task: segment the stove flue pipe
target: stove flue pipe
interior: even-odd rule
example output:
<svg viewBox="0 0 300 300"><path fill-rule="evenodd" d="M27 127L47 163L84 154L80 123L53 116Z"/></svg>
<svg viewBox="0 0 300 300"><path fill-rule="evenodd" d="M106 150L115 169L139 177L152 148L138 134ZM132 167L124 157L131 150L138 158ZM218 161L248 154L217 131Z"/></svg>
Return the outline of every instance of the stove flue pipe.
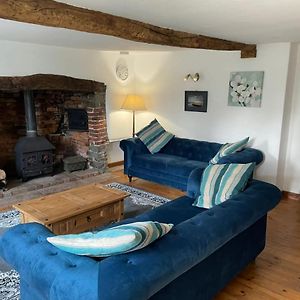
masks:
<svg viewBox="0 0 300 300"><path fill-rule="evenodd" d="M37 127L35 110L35 106L34 102L33 93L31 90L25 90L24 93L24 104L25 108L26 128L26 132L28 137L36 137L37 135Z"/></svg>

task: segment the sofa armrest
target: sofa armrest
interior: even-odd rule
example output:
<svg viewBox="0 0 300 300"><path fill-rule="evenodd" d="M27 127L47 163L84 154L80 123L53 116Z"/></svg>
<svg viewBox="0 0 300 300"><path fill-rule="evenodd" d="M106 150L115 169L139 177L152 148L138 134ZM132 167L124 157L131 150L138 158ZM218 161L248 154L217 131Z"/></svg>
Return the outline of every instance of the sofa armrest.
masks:
<svg viewBox="0 0 300 300"><path fill-rule="evenodd" d="M40 295L39 299L60 300L76 300L87 299L98 300L98 273L99 263L90 258L77 256L60 250L47 242L46 238L53 235L47 228L40 224L34 223L23 224L18 225L6 231L0 239L0 256L19 272L22 281L26 282L29 287L34 287L36 294Z"/></svg>
<svg viewBox="0 0 300 300"><path fill-rule="evenodd" d="M200 193L200 187L203 171L204 173L204 168L196 168L191 172L189 176L187 185L187 189L186 193L188 197L194 198L198 197Z"/></svg>
<svg viewBox="0 0 300 300"><path fill-rule="evenodd" d="M273 185L257 181L253 181L247 189L242 193L225 202L199 214L179 224L174 228L165 236L142 250L105 259L101 263L99 274L99 291L101 300L118 300L121 294L123 300L147 300L161 289L188 270L202 261L234 237L248 228L262 217L279 202L281 195L280 191Z"/></svg>
<svg viewBox="0 0 300 300"><path fill-rule="evenodd" d="M150 153L145 145L137 138L131 138L129 139L121 140L120 143L120 147L124 152L124 173L129 175L128 172L129 167L132 165L133 157L134 155L139 154L146 153Z"/></svg>
<svg viewBox="0 0 300 300"><path fill-rule="evenodd" d="M262 152L258 150L251 148L247 148L243 150L223 157L219 160L218 164L239 163L243 164L253 162L255 162L257 166L259 164L263 161L264 157ZM204 169L202 168L195 168L190 174L188 179L187 188L187 196L194 198L198 197L200 193L200 188L202 176Z"/></svg>
<svg viewBox="0 0 300 300"><path fill-rule="evenodd" d="M227 155L221 158L218 162L218 164L237 163L244 164L254 162L258 165L262 162L264 158L263 153L259 150L251 148L245 148L244 150Z"/></svg>

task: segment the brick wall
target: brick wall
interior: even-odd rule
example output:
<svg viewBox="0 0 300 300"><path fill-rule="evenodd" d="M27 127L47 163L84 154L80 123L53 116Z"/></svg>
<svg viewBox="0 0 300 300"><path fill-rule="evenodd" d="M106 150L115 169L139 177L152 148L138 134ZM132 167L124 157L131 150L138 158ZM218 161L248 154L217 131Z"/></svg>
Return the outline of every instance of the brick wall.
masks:
<svg viewBox="0 0 300 300"><path fill-rule="evenodd" d="M34 91L34 97L35 101L38 135L46 136L56 148L56 162L60 162L65 157L78 154L88 159L89 165L103 171L107 168L106 146L108 141L107 134L105 110L105 92L101 93L76 93L57 91ZM14 165L14 147L19 137L26 135L23 97L22 93L0 93L0 114L1 118L0 127L0 168L8 168L8 165ZM79 108L86 109L88 114L89 128L88 132L71 131L62 135L60 128L62 117L65 113L65 120L67 120L67 115L65 110L69 108Z"/></svg>
<svg viewBox="0 0 300 300"><path fill-rule="evenodd" d="M40 92L34 92L37 120L38 134L46 136L54 145L56 148L56 163L60 162L65 157L78 154L86 158L89 156L87 154L89 146L89 136L87 132L78 132L72 131L62 136L60 130L62 115L67 121L67 116L66 109L73 108L77 108L88 109L90 94L80 93L69 93L58 91L48 91Z"/></svg>
<svg viewBox="0 0 300 300"><path fill-rule="evenodd" d="M89 128L89 149L88 154L91 166L100 170L106 169L107 165L107 153L106 148L108 143L106 119L105 106L105 95L97 95L101 102L98 106L92 107L90 106L87 111L88 112Z"/></svg>
<svg viewBox="0 0 300 300"><path fill-rule="evenodd" d="M0 92L0 169L5 167L11 169L14 164L14 148L16 143L19 138L25 134L25 122L24 109L23 102L20 102L23 96L21 93L8 93Z"/></svg>

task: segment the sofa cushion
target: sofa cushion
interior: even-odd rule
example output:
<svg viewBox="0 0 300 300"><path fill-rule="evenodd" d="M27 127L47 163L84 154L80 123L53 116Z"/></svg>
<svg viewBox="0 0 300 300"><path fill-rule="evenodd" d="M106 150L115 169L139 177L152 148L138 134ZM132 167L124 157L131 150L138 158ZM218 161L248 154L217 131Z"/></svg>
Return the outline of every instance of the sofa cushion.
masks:
<svg viewBox="0 0 300 300"><path fill-rule="evenodd" d="M156 170L156 172L161 173L172 174L176 174L176 176L181 176L188 177L192 170L196 168L202 167L203 169L207 167L208 163L194 160L189 160L183 157L172 155L165 154L161 153L157 153L152 155L147 154L135 155L134 166L151 170Z"/></svg>
<svg viewBox="0 0 300 300"><path fill-rule="evenodd" d="M178 176L188 177L193 170L196 169L200 168L205 169L208 165L208 163L194 160L179 160L170 165L168 165L167 168L167 173L174 174L175 174Z"/></svg>
<svg viewBox="0 0 300 300"><path fill-rule="evenodd" d="M155 118L150 124L145 127L136 134L139 138L146 146L151 153L156 153L162 149L174 136L174 135L166 131L165 130Z"/></svg>
<svg viewBox="0 0 300 300"><path fill-rule="evenodd" d="M134 158L133 165L147 169L156 169L158 173L159 172L165 172L167 168L167 166L174 163L179 160L186 161L186 159L182 157L178 157L174 155L170 155L166 154L157 153L152 155L148 154L144 154L136 155Z"/></svg>
<svg viewBox="0 0 300 300"><path fill-rule="evenodd" d="M169 232L172 228L174 224L167 224L150 221L146 221L144 222L136 222L117 226L97 232L89 232L78 234L72 234L49 237L47 239L49 243L64 251L78 255L98 257L106 257L135 251L143 248Z"/></svg>
<svg viewBox="0 0 300 300"><path fill-rule="evenodd" d="M186 191L188 180L189 177L176 176L175 174L169 174L161 172L155 169L149 169L138 167L133 166L129 168L128 173L139 178L142 178L146 180L153 181L153 178L155 178L154 182L155 181L161 184L174 187L183 191Z"/></svg>
<svg viewBox="0 0 300 300"><path fill-rule="evenodd" d="M218 143L214 143L205 141L201 141L183 138L174 137L166 146L161 149L160 153L168 154L186 158L191 160L195 160L205 162L209 162L216 154L219 150L222 145Z"/></svg>
<svg viewBox="0 0 300 300"><path fill-rule="evenodd" d="M230 164L210 165L204 170L200 187L200 195L193 204L195 206L207 208L210 208L223 202L242 191L243 191L247 183L253 172L256 163L250 163L248 164Z"/></svg>
<svg viewBox="0 0 300 300"><path fill-rule="evenodd" d="M210 161L210 163L214 164L218 163L221 158L230 154L243 150L246 146L249 140L249 137L234 143L227 143L222 146L218 152Z"/></svg>

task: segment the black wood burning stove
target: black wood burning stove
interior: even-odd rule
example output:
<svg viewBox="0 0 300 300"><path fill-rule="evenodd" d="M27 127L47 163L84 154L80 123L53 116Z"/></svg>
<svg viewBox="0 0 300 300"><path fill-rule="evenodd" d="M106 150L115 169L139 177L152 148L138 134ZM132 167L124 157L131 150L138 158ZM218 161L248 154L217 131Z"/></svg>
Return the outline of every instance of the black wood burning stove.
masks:
<svg viewBox="0 0 300 300"><path fill-rule="evenodd" d="M27 135L19 139L15 147L16 159L16 167L18 176L25 180L29 178L45 174L49 174L53 172L53 152L55 148L45 137L37 136L37 130L35 110L34 101L32 91L24 91L24 103L25 107L26 127L26 131Z"/></svg>

